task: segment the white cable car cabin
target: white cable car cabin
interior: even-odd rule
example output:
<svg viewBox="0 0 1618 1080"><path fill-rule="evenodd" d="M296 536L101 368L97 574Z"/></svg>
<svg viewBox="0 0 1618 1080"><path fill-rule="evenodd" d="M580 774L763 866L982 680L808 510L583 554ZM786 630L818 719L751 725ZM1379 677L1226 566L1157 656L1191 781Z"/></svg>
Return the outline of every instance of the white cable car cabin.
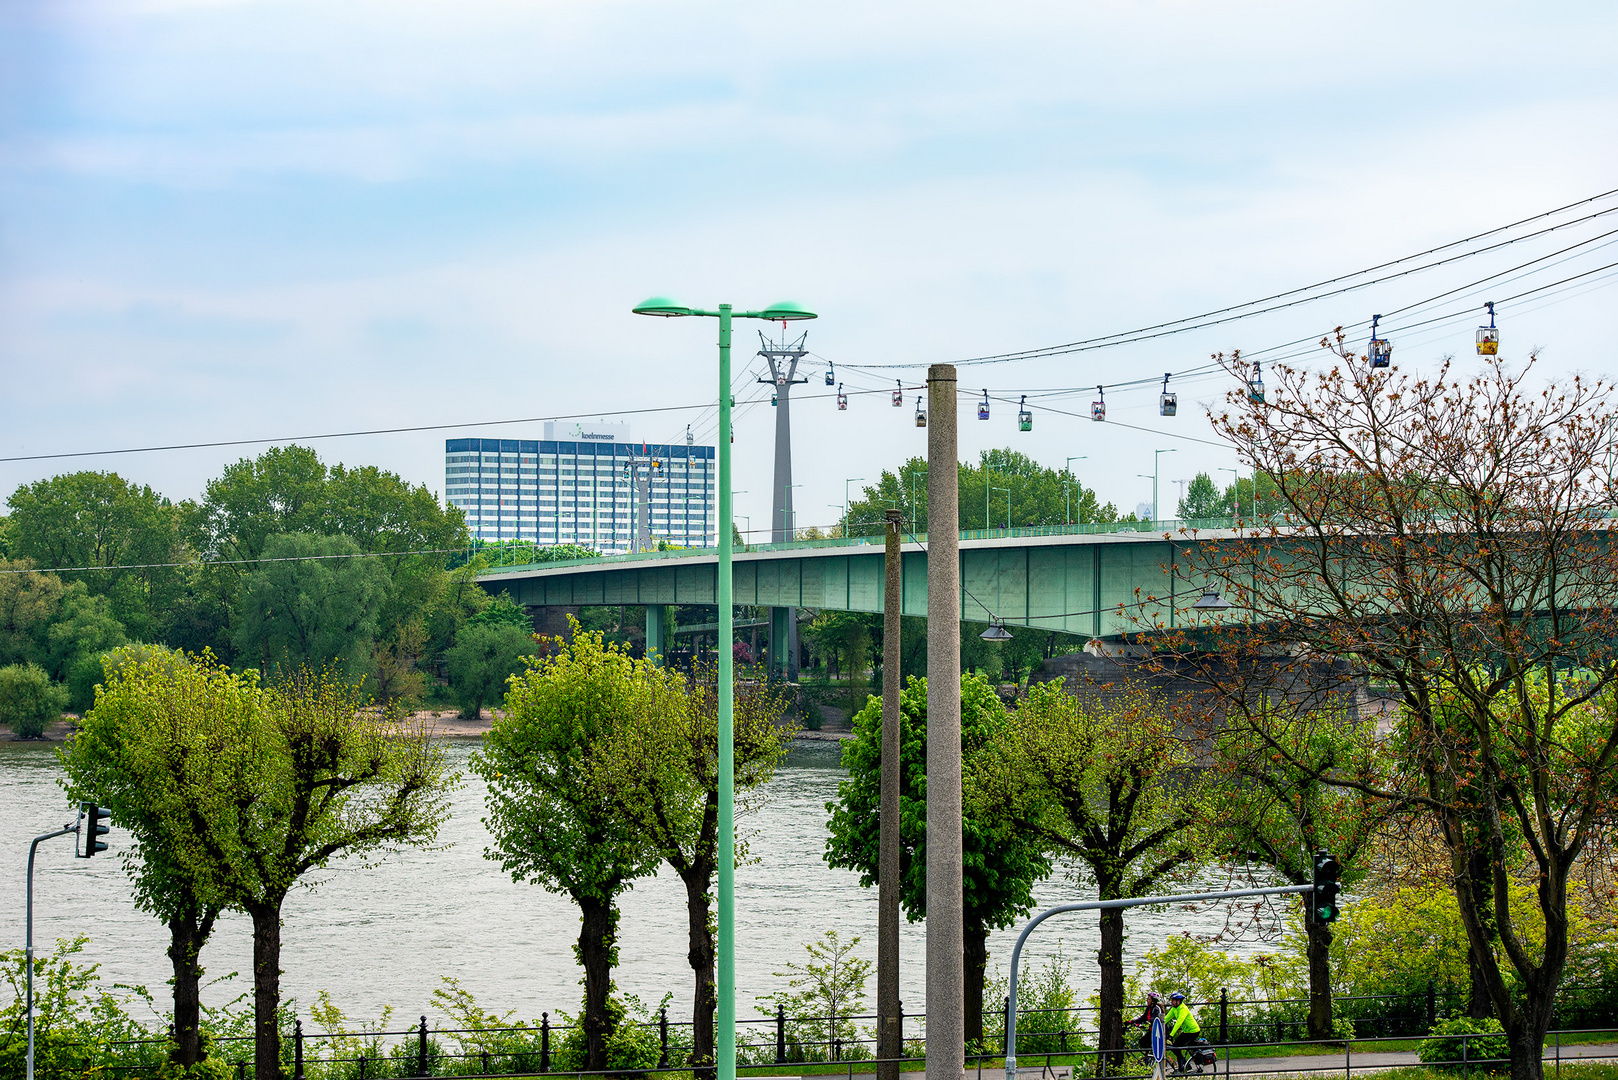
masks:
<svg viewBox="0 0 1618 1080"><path fill-rule="evenodd" d="M1018 427L1019 431L1026 432L1031 431L1033 419L1032 414L1026 407L1026 395L1023 395L1020 403L1018 417Z"/></svg>
<svg viewBox="0 0 1618 1080"><path fill-rule="evenodd" d="M1177 415L1177 394L1168 390L1169 373L1165 373L1163 387L1160 397L1160 415L1166 417L1172 417Z"/></svg>
<svg viewBox="0 0 1618 1080"><path fill-rule="evenodd" d="M848 398L842 389L842 384L838 384L837 401L837 407L839 411L846 411L848 407Z"/></svg>
<svg viewBox="0 0 1618 1080"><path fill-rule="evenodd" d="M1092 402L1091 411L1092 420L1098 422L1103 422L1106 418L1106 405L1104 399L1104 388L1098 385L1098 399Z"/></svg>
<svg viewBox="0 0 1618 1080"><path fill-rule="evenodd" d="M892 403L893 407L902 407L903 397L902 383L898 383L898 387L892 393Z"/></svg>
<svg viewBox="0 0 1618 1080"><path fill-rule="evenodd" d="M918 428L926 428L926 415L922 406L922 398L918 395L916 401L915 424Z"/></svg>

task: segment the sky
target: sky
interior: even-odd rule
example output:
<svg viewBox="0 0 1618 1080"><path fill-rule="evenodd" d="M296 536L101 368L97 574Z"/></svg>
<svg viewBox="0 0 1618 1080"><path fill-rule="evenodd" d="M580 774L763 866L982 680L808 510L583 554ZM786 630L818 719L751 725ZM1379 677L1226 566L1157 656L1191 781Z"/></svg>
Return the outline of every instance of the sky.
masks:
<svg viewBox="0 0 1618 1080"><path fill-rule="evenodd" d="M633 317L629 308L651 294L750 309L791 298L821 315L807 325L811 382L793 409L798 524L835 522L849 478L869 479L926 449L912 410L927 365L1121 332L1250 300L1372 266L1618 188L1618 8L1608 3L975 3L571 0L305 3L286 0L10 0L0 8L0 458L431 425L450 429L312 441L325 461L378 465L441 493L445 437L540 438L540 423L486 422L571 415L628 421L637 440L714 442L715 324ZM960 401L961 457L1007 445L1076 474L1126 513L1150 498L1155 459L1166 514L1183 478L1241 466L1204 415L1231 386L1226 377L1182 381L1178 417L1158 417L1155 384L1113 389L1105 425L1087 419L1093 389L1198 367L1215 351L1267 349L1393 310L1617 228L1618 214L1499 251L1304 306L1137 344L1022 363L962 366L961 387L996 397L987 423ZM1501 308L1502 352L1516 361L1539 348L1545 376L1608 371L1606 329L1618 295L1611 272ZM63 471L106 468L181 500L263 444L0 462L0 494ZM757 337L745 323L737 334L736 507L748 529L767 523L773 413L744 377ZM1474 362L1471 314L1393 336L1401 367ZM1618 261L1599 239L1532 277L1457 293L1440 314ZM854 397L839 413L821 380L828 362ZM1033 393L1034 430L1017 432L1011 400ZM909 388L903 410L887 404L894 378Z"/></svg>

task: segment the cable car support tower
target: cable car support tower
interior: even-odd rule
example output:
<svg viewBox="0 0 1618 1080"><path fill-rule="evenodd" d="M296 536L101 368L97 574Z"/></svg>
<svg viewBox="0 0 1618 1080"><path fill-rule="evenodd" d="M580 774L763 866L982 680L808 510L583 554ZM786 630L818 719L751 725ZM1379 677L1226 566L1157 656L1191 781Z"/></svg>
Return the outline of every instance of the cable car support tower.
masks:
<svg viewBox="0 0 1618 1080"><path fill-rule="evenodd" d="M769 364L770 378L757 380L774 386L772 401L776 409L774 471L772 490L771 543L784 543L795 538L796 524L792 501L790 398L792 387L809 381L795 376L799 363L806 354L806 333L791 341L784 334L780 341L772 342L760 331L761 348L758 353ZM784 674L789 681L796 681L799 673L799 653L796 608L771 608L769 669Z"/></svg>

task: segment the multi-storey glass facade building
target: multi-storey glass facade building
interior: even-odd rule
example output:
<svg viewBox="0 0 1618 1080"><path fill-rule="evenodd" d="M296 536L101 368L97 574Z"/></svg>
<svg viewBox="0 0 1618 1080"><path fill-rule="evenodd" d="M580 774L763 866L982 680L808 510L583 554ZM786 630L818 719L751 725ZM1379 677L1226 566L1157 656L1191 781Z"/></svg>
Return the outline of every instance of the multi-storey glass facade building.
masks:
<svg viewBox="0 0 1618 1080"><path fill-rule="evenodd" d="M716 543L715 450L710 446L630 443L626 426L573 426L570 439L519 440L470 438L446 440L445 501L464 510L471 535L485 541L518 540L546 544L577 544L611 554L633 550L637 534L683 546L706 547ZM642 490L649 505L640 506ZM547 423L547 437L555 432Z"/></svg>

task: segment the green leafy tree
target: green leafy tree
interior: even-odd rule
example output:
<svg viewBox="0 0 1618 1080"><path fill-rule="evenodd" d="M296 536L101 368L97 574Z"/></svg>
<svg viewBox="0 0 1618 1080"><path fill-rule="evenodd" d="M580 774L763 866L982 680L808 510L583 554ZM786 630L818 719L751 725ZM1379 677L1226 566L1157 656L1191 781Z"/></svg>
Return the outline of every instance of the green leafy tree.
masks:
<svg viewBox="0 0 1618 1080"><path fill-rule="evenodd" d="M1044 468L1027 456L1010 448L982 451L977 463L960 463L958 481L959 519L963 528L1005 528L1007 495L1000 490L992 491L986 508L985 497L988 487L1011 489L1011 522L1014 527L1114 521L1119 520L1115 506L1099 502L1093 490L1084 487L1070 471ZM865 487L861 499L851 503L841 529L844 536L880 535L885 527L884 511L890 507L900 508L911 531L925 531L927 463L917 456L903 463L897 471L884 470L876 483Z"/></svg>
<svg viewBox="0 0 1618 1080"><path fill-rule="evenodd" d="M150 487L130 483L114 473L84 471L55 477L19 487L8 500L12 513L15 557L31 558L38 567L91 568L75 572L74 580L83 582L91 595L107 597L114 617L142 638L156 639L167 630L183 587L182 570L162 564L182 561L181 512ZM96 569L128 566L132 569Z"/></svg>
<svg viewBox="0 0 1618 1080"><path fill-rule="evenodd" d="M759 1002L780 1007L792 1022L791 1041L798 1044L824 1043L824 1050L805 1054L810 1059L837 1060L833 1052L839 1042L849 1044L857 1037L857 1029L851 1018L863 1011L867 984L874 964L853 954L861 939L857 935L844 942L836 929L829 929L820 940L806 943L805 948L809 958L806 963L787 962L787 970L773 973L777 978L787 978L787 989L760 997ZM851 1045L844 1048L844 1054L853 1049Z"/></svg>
<svg viewBox="0 0 1618 1080"><path fill-rule="evenodd" d="M354 678L365 674L370 665L372 643L377 634L380 611L389 598L390 578L378 559L354 557L363 551L351 538L294 533L270 536L263 549L264 562L242 578L238 628L234 637L240 657L288 671L303 667L336 663Z"/></svg>
<svg viewBox="0 0 1618 1080"><path fill-rule="evenodd" d="M1199 472L1191 481L1179 503L1176 513L1177 517L1190 520L1211 519L1231 516L1231 491L1220 492L1208 472Z"/></svg>
<svg viewBox="0 0 1618 1080"><path fill-rule="evenodd" d="M1195 870L1202 855L1191 826L1200 819L1201 783L1192 767L1191 750L1177 734L1173 721L1139 691L1126 691L1105 704L1080 703L1058 679L1032 687L1014 717L964 770L966 803L999 826L993 842L1021 840L1072 860L1096 885L1099 900L1150 896L1162 883ZM1124 925L1121 910L1100 911L1099 988L1099 1047L1109 1065L1118 1062L1123 1048Z"/></svg>
<svg viewBox="0 0 1618 1080"><path fill-rule="evenodd" d="M445 654L450 683L461 705L461 715L469 719L478 718L484 705L502 701L508 680L523 670L525 660L539 650L531 628L502 621L480 621L473 619L463 627L454 646Z"/></svg>
<svg viewBox="0 0 1618 1080"><path fill-rule="evenodd" d="M623 772L644 771L644 785L632 793L632 809L661 855L685 885L688 915L688 959L694 975L692 1064L711 1067L715 1061L715 947L711 908L714 874L718 867L718 715L715 670L699 666L691 679L681 681L687 699L681 708L644 713L610 745L621 757L611 768ZM779 686L757 682L735 687L733 702L734 789L743 813L752 807L751 795L773 776L797 728L781 721L791 701Z"/></svg>
<svg viewBox="0 0 1618 1080"><path fill-rule="evenodd" d="M0 561L0 665L43 660L42 644L50 624L55 618L62 604L64 585L58 576L31 569L34 564L28 560Z"/></svg>
<svg viewBox="0 0 1618 1080"><path fill-rule="evenodd" d="M1235 857L1265 864L1289 884L1304 885L1313 881L1313 852L1324 848L1337 856L1349 887L1364 875L1359 865L1363 852L1401 809L1400 804L1327 783L1327 776L1351 776L1366 784L1380 786L1388 781L1392 763L1378 744L1373 724L1355 724L1338 709L1323 709L1310 702L1283 721L1277 715L1284 706L1272 706L1262 731L1234 720L1217 733L1212 766L1215 780L1208 788L1207 823L1215 847ZM1334 1038L1330 951L1334 936L1331 925L1306 916L1304 922L1309 983L1308 1037L1321 1040ZM1290 752L1277 755L1270 742L1279 736ZM1307 914L1312 902L1305 895L1302 906Z"/></svg>
<svg viewBox="0 0 1618 1080"><path fill-rule="evenodd" d="M34 664L15 664L0 668L0 722L10 726L16 738L33 739L43 737L50 723L60 718L67 697L67 689L53 683L45 671Z"/></svg>
<svg viewBox="0 0 1618 1080"><path fill-rule="evenodd" d="M1032 908L1032 884L1048 875L1051 867L1042 843L1029 834L1018 834L996 808L987 804L963 805L963 913L966 1033L969 1041L983 1038L983 995L989 931L1009 925ZM882 701L873 695L853 721L853 737L844 743L842 761L850 776L839 784L837 801L827 803L829 836L825 857L830 865L859 871L862 886L878 884ZM901 902L911 922L925 918L925 881L927 686L925 679L910 678L901 694ZM971 771L979 754L1005 731L1010 721L992 686L983 676L963 675L961 697L963 771Z"/></svg>
<svg viewBox="0 0 1618 1080"><path fill-rule="evenodd" d="M531 660L527 671L512 680L503 710L472 760L472 770L487 781L487 824L494 842L486 852L514 877L569 897L580 907L582 924L576 954L585 972L585 1070L604 1070L616 1022L608 1006L617 949L618 895L638 878L654 874L661 854L633 808L644 801L645 762L623 767L624 757L613 745L648 715L687 707L679 675L603 645L599 634L581 631L575 624L572 637L549 655Z"/></svg>
<svg viewBox="0 0 1618 1080"><path fill-rule="evenodd" d="M210 886L207 896L246 913L252 921L255 1072L256 1080L280 1080L281 911L288 892L309 874L342 855L362 857L431 842L448 812L447 793L458 779L445 768L441 744L420 729L406 730L372 707L369 697L333 673L303 669L275 685L263 688L238 675L229 709L214 713L211 752L185 755L175 774L176 800L187 812L183 857ZM172 694L182 693L196 679L224 680L227 673L205 655L174 669Z"/></svg>
<svg viewBox="0 0 1618 1080"><path fill-rule="evenodd" d="M74 800L94 802L111 810L118 825L133 841L123 854L124 869L133 882L136 905L165 922L171 936L168 952L173 970L173 1033L176 1063L190 1067L206 1056L201 1036L200 980L204 972L199 955L225 902L208 862L194 858L184 837L192 816L180 797L187 787L188 758L224 753L220 735L236 726L224 718L256 707L256 673L233 674L205 661L194 668L184 656L161 648L139 647L112 653L107 659L105 681L74 737L60 753L68 794Z"/></svg>
<svg viewBox="0 0 1618 1080"><path fill-rule="evenodd" d="M102 674L101 658L103 654L127 641L125 629L113 614L111 602L104 596L91 594L81 582L73 582L64 591L61 608L46 632L45 657L47 670L58 680L65 682L69 691L68 707L81 713L93 704L95 686Z"/></svg>

